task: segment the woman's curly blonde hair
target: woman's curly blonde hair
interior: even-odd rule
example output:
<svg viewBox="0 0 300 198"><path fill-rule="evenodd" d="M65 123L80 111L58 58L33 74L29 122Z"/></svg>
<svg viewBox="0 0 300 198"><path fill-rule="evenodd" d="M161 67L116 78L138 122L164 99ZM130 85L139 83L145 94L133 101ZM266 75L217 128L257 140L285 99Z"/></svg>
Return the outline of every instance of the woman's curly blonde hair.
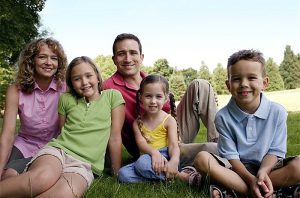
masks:
<svg viewBox="0 0 300 198"><path fill-rule="evenodd" d="M21 53L19 57L18 66L18 70L16 78L16 84L20 90L26 93L30 93L34 90L35 78L34 76L35 72L35 63L34 59L39 53L41 46L46 44L58 57L58 66L57 71L54 77L57 82L57 87L60 88L65 80L65 76L67 64L67 58L63 49L60 43L56 40L52 38L40 38L34 40L27 44Z"/></svg>

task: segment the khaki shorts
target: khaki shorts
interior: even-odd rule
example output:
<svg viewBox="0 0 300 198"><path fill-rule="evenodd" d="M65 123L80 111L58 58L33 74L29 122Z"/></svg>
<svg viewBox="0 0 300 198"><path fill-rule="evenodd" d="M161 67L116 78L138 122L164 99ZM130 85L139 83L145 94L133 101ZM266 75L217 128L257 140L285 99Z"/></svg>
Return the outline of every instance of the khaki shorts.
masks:
<svg viewBox="0 0 300 198"><path fill-rule="evenodd" d="M273 167L271 171L282 168L283 167L290 161L296 157L294 156L289 156L291 157L283 158L285 159L279 158L277 162ZM218 162L221 166L226 167L224 168L232 169L232 166L229 161L225 158L223 158L215 154L211 153L210 153ZM258 166L254 164L244 164L247 170L254 175L256 175L258 170L259 170L259 166Z"/></svg>
<svg viewBox="0 0 300 198"><path fill-rule="evenodd" d="M91 165L85 162L83 162L79 160L64 152L62 149L50 146L46 146L40 150L32 159L27 165L25 171L27 170L30 165L31 164L32 164L34 160L43 155L51 155L57 157L60 161L62 165L63 168L62 173L75 173L81 175L86 181L88 185L88 187L90 186L94 179L94 177L91 169Z"/></svg>

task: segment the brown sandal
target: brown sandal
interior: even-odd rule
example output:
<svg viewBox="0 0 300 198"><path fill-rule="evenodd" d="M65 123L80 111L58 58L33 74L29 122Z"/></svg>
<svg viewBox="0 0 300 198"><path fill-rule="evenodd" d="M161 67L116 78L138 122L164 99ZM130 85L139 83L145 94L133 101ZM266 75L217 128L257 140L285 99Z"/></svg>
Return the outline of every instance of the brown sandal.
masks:
<svg viewBox="0 0 300 198"><path fill-rule="evenodd" d="M200 173L192 166L187 166L181 169L183 170L180 172L183 172L189 175L189 177L188 181L189 185L197 187L200 187L202 182L201 181L202 177Z"/></svg>

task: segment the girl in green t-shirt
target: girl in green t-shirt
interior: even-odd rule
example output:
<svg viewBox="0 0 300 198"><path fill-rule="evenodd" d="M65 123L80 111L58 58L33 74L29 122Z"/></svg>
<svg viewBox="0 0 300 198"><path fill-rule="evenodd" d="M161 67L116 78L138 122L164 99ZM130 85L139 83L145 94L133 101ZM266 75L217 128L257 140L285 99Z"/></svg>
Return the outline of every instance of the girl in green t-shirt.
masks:
<svg viewBox="0 0 300 198"><path fill-rule="evenodd" d="M91 184L94 178L93 174L100 175L104 166L104 158L107 145L109 149L113 173L117 173L121 164L121 129L125 118L124 101L120 93L115 90L102 90L102 80L96 66L90 58L83 56L72 60L67 69L66 80L69 87L69 92L62 95L59 100L58 111L59 112L61 133L56 139L52 139L32 160L29 164L27 171L15 177L9 178L0 183L0 197L34 197L38 196L45 197L82 197L84 193Z"/></svg>

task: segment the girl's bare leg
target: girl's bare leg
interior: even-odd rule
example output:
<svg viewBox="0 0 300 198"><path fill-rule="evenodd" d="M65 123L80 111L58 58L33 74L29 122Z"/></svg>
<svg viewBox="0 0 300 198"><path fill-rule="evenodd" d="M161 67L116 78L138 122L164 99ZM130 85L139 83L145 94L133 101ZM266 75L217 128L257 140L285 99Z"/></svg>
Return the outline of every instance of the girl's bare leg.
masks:
<svg viewBox="0 0 300 198"><path fill-rule="evenodd" d="M1 180L4 180L10 177L17 176L18 174L19 173L15 170L11 168L7 168L9 169L4 170L2 175Z"/></svg>
<svg viewBox="0 0 300 198"><path fill-rule="evenodd" d="M88 188L87 183L87 181L80 175L76 173L65 173L63 174L62 174L58 181L49 189L45 192L36 197L39 198L51 198L62 197L66 198L70 197L71 198L78 197L82 197L84 193L87 189Z"/></svg>
<svg viewBox="0 0 300 198"><path fill-rule="evenodd" d="M35 160L30 167L28 171L15 177L11 177L1 182L0 183L0 197L33 197L47 190L57 182L61 175L62 170L62 166L60 160L55 157L51 155L42 155Z"/></svg>

